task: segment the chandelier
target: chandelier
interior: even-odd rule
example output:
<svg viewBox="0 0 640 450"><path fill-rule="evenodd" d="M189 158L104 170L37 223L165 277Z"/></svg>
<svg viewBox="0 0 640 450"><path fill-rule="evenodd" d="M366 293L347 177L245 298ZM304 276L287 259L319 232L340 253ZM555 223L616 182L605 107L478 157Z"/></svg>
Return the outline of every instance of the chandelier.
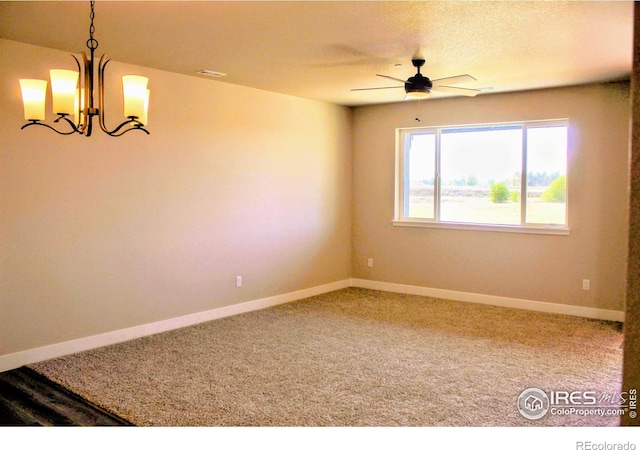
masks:
<svg viewBox="0 0 640 450"><path fill-rule="evenodd" d="M47 80L21 79L20 83L23 101L25 118L28 122L21 129L35 125L44 126L62 135L71 135L76 133L91 137L93 119L97 116L100 129L112 137L120 136L132 130L140 130L148 134L148 130L144 128L148 120L149 91L147 88L148 78L136 75L122 75L125 121L112 130L108 129L105 122L104 95L104 78L105 68L109 61L104 54L100 59L97 69L97 85L94 76L94 53L98 46L98 42L94 37L95 0L90 2L91 7L89 37L86 43L90 53L89 58L85 52L81 52L82 64L76 56L72 55L78 65L78 71L59 69L50 70L53 112L57 117L53 124L62 124L67 130L60 130L53 126L42 122L45 118L45 104L47 85ZM93 98L97 94L97 105Z"/></svg>

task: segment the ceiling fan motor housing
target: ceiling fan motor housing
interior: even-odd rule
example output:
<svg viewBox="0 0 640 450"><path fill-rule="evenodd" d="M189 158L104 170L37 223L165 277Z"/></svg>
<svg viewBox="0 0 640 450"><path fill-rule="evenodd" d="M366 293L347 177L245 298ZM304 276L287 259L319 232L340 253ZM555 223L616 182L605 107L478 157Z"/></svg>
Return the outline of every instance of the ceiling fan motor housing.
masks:
<svg viewBox="0 0 640 450"><path fill-rule="evenodd" d="M405 83L405 90L407 93L412 92L428 92L432 87L432 83L430 79L418 73L408 79Z"/></svg>

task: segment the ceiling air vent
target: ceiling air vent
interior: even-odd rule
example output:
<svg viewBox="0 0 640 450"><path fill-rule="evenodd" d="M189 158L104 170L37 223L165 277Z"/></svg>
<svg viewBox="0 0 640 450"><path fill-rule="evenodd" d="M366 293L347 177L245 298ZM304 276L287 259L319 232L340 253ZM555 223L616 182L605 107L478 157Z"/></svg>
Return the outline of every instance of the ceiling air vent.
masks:
<svg viewBox="0 0 640 450"><path fill-rule="evenodd" d="M227 74L219 72L204 69L196 72L197 73L206 76L216 78L223 77L227 76Z"/></svg>

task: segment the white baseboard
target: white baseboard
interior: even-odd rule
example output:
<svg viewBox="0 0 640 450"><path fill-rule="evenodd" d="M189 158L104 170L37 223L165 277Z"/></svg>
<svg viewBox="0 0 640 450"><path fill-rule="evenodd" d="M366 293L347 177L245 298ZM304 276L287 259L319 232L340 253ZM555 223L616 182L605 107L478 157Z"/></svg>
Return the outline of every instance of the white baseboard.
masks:
<svg viewBox="0 0 640 450"><path fill-rule="evenodd" d="M352 286L383 291L433 297L451 300L505 307L541 312L577 316L587 318L620 322L624 322L625 315L624 311L610 310L544 302L506 297L447 290L410 285L397 284L363 279L352 279Z"/></svg>
<svg viewBox="0 0 640 450"><path fill-rule="evenodd" d="M519 299L399 284L360 279L347 279L323 285L205 311L142 325L23 351L0 356L0 373L29 364L126 341L234 315L262 309L349 287L357 287L383 291L434 297L444 299L543 312L577 316L595 319L624 322L624 312Z"/></svg>
<svg viewBox="0 0 640 450"><path fill-rule="evenodd" d="M0 356L0 372L14 369L29 364L126 341L163 332L198 324L204 322L270 307L322 294L351 286L351 278L336 282L283 294L227 306L210 310L137 326L59 343Z"/></svg>

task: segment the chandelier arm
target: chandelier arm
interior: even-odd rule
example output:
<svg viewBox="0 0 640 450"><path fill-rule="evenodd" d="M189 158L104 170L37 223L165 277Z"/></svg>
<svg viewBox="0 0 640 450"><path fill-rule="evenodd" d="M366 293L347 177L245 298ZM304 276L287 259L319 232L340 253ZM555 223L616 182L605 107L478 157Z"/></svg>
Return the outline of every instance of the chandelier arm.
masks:
<svg viewBox="0 0 640 450"><path fill-rule="evenodd" d="M93 107L93 65L92 61L93 57L93 49L91 49L91 59L88 58L86 52L82 52L83 63L84 69L83 73L84 85L84 102L83 111L84 115L82 133L88 137L92 135L92 125L93 115L95 115L95 111Z"/></svg>
<svg viewBox="0 0 640 450"><path fill-rule="evenodd" d="M144 132L149 135L151 133L146 129L145 129L142 123L138 120L134 118L130 118L122 123L112 131L106 131L110 136L117 137L121 136L126 133L133 130L140 130ZM122 132L118 133L122 128L130 124L134 125L129 128L123 130Z"/></svg>
<svg viewBox="0 0 640 450"><path fill-rule="evenodd" d="M98 67L98 96L99 124L101 129L106 133L113 136L113 132L118 130L110 131L106 126L105 112L104 89L104 74L106 66L111 59L105 59L107 55L103 54L99 62Z"/></svg>
<svg viewBox="0 0 640 450"><path fill-rule="evenodd" d="M43 126L61 135L71 135L80 132L73 124L73 122L65 118L63 118L73 126L72 130L68 132L64 132L60 131L53 127L45 123L43 123L37 120L30 120L30 122L23 125L20 129L23 129L30 126L35 125ZM58 122L59 118L54 122Z"/></svg>
<svg viewBox="0 0 640 450"><path fill-rule="evenodd" d="M69 124L72 128L74 133L75 132L80 132L80 131L74 122L67 117L67 114L59 114L58 118L54 120L54 123L57 123L63 120Z"/></svg>

